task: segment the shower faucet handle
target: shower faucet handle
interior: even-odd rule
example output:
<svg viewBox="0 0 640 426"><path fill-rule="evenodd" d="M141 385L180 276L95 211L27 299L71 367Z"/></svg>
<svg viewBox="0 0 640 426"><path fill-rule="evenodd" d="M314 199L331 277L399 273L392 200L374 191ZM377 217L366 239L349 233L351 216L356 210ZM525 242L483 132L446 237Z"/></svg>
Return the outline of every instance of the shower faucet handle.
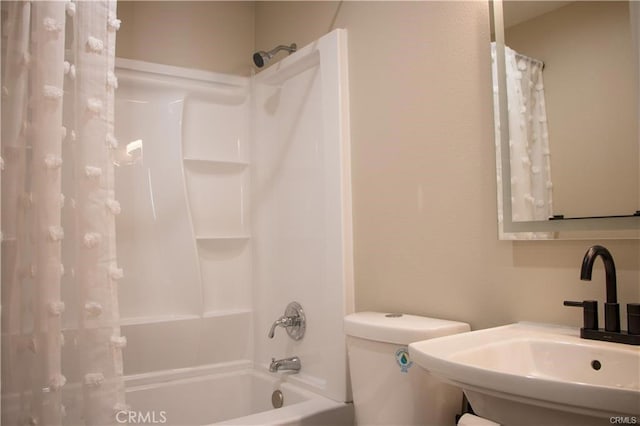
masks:
<svg viewBox="0 0 640 426"><path fill-rule="evenodd" d="M296 322L296 318L292 317L284 316L282 316L276 320L272 325L269 332L268 337L270 338L274 338L275 332L276 327L282 327L286 328L294 326Z"/></svg>
<svg viewBox="0 0 640 426"><path fill-rule="evenodd" d="M287 330L287 334L294 340L299 340L303 338L306 328L306 318L302 306L296 302L290 302L286 308L284 315L278 318L272 325L268 334L268 338L274 338L276 327L282 327Z"/></svg>

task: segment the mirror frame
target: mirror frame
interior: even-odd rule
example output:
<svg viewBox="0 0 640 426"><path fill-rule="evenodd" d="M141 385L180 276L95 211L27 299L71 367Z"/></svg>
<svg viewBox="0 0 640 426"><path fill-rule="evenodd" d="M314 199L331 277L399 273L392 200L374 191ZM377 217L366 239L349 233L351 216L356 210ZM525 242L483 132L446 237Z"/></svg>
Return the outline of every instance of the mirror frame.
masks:
<svg viewBox="0 0 640 426"><path fill-rule="evenodd" d="M500 138L502 173L502 194L496 194L502 197L503 215L503 221L498 225L505 234L514 234L535 232L556 234L546 239L582 239L591 238L640 239L640 216L595 218L580 218L540 221L513 221L511 197L511 180L509 138L509 125L500 125ZM500 123L508 123L506 80L505 47L503 0L489 0L489 6L490 22L495 34L498 92L498 102ZM495 134L492 143L495 145ZM640 129L638 139L640 144Z"/></svg>

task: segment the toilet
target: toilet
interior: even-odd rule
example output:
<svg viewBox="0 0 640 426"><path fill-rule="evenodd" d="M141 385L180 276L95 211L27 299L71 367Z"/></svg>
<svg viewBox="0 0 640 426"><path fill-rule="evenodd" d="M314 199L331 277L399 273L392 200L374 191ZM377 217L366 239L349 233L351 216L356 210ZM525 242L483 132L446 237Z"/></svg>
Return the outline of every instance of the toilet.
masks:
<svg viewBox="0 0 640 426"><path fill-rule="evenodd" d="M347 347L356 425L455 425L455 415L460 413L462 406L462 391L458 388L442 382L411 361L408 351L408 343L470 331L469 325L465 323L404 314L393 314L374 312L360 312L346 316L344 322L345 333L347 337Z"/></svg>

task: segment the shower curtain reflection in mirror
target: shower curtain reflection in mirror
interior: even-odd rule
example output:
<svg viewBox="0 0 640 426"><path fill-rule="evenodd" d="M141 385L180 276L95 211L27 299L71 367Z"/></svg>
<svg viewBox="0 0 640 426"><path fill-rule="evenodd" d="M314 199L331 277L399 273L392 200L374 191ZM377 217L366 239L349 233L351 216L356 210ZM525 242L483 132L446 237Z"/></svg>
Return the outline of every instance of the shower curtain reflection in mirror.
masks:
<svg viewBox="0 0 640 426"><path fill-rule="evenodd" d="M115 1L42 2L2 1L2 294L2 424L91 425L115 424L115 412L124 408L121 349L127 341L120 333L116 281L123 275L116 262L114 216L120 209L113 190L114 175L112 153L117 143L113 135L114 92L118 83L113 73L115 58L115 33L119 26Z"/></svg>
<svg viewBox="0 0 640 426"><path fill-rule="evenodd" d="M511 190L512 221L547 220L552 214L552 186L550 164L550 152L543 78L544 62L522 55L505 45L506 85L507 89ZM505 234L502 229L503 215L501 150L496 55L496 44L492 43L492 54L494 101L495 133L498 194L498 214L500 239L524 239L549 238L548 233L529 233Z"/></svg>

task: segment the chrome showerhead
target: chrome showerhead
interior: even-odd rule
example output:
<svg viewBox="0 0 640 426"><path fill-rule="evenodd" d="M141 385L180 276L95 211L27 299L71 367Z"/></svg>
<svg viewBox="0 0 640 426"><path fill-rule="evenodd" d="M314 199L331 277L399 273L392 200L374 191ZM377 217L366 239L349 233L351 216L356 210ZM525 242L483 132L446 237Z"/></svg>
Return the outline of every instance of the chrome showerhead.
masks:
<svg viewBox="0 0 640 426"><path fill-rule="evenodd" d="M253 54L253 59L255 65L259 68L263 67L276 53L282 50L286 51L290 54L296 51L297 46L294 42L290 46L280 45L271 50L267 52L263 51L259 51Z"/></svg>

